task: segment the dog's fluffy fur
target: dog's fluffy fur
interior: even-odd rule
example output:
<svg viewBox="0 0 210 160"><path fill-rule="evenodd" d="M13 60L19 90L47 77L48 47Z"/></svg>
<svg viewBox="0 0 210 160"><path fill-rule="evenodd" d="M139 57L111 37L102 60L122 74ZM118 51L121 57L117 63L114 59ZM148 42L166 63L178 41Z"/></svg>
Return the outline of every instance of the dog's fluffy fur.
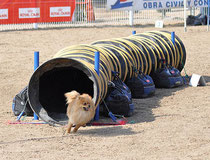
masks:
<svg viewBox="0 0 210 160"><path fill-rule="evenodd" d="M68 126L66 132L69 133L71 132L71 129L74 124L75 126L73 132L77 132L80 126L84 126L94 117L96 108L92 99L92 97L87 94L83 94L81 95L76 91L73 91L65 93L65 95L67 102L68 105L67 110L67 115L69 119L68 124Z"/></svg>

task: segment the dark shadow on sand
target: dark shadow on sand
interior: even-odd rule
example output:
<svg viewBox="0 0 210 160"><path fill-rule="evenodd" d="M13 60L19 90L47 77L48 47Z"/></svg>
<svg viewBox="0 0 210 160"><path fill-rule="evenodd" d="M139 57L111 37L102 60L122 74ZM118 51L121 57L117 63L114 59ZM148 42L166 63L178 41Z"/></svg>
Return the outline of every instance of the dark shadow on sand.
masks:
<svg viewBox="0 0 210 160"><path fill-rule="evenodd" d="M126 117L128 121L129 124L133 124L147 122L151 122L155 120L156 116L153 114L152 109L160 107L160 101L163 97L167 97L172 95L173 93L184 89L187 87L189 87L189 85L184 85L179 87L173 88L156 88L155 95L151 97L140 99L133 99L133 102L135 106L135 108L133 116L129 117ZM106 116L106 118L107 121L111 121L111 118L107 118ZM101 116L102 120L106 119L105 118L105 117ZM164 116L170 116L168 115L161 115ZM160 117L159 115L158 117Z"/></svg>
<svg viewBox="0 0 210 160"><path fill-rule="evenodd" d="M210 76L203 76L206 82L207 83L209 83L210 81ZM207 84L207 86L208 85L210 84Z"/></svg>
<svg viewBox="0 0 210 160"><path fill-rule="evenodd" d="M164 89L156 88L155 96L143 99L134 99L133 101L135 105L135 112L133 116L128 118L129 121L134 121L134 123L151 122L155 120L156 116L153 114L152 109L160 107L160 101L163 97L167 97L172 95L173 93L178 91L181 90L182 90L189 86L187 85L183 85L185 86L179 86L181 87L166 89L165 87ZM161 115L164 116L168 116L166 115ZM158 117L160 117L159 115Z"/></svg>
<svg viewBox="0 0 210 160"><path fill-rule="evenodd" d="M141 132L136 132L131 129L133 128L127 128L120 126L102 126L98 128L97 127L93 128L88 128L88 130L78 130L78 133L77 134L87 135L96 136L110 137L124 135L132 135L140 133Z"/></svg>

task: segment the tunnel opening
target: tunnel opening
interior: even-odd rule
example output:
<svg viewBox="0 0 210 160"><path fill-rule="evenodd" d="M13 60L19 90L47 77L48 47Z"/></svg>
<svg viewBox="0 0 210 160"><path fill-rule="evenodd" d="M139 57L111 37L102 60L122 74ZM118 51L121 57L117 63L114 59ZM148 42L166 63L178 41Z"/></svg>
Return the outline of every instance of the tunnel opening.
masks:
<svg viewBox="0 0 210 160"><path fill-rule="evenodd" d="M73 60L67 59L68 60L62 59L55 59L44 64L37 69L34 73L29 83L29 91L28 89L29 100L31 107L39 117L43 120L52 124L58 123L59 124L66 124L68 120L66 113L67 108L66 99L64 95L65 93L70 91L75 90L81 94L86 93L95 98L94 95L95 88L93 79L91 78L92 76L89 70L82 65L78 62Z"/></svg>
<svg viewBox="0 0 210 160"><path fill-rule="evenodd" d="M81 94L86 93L92 96L93 98L93 82L89 79L85 73L80 70L77 69L72 67L62 67L60 68L56 68L49 71L45 73L40 77L39 90L39 95L40 103L47 112L52 118L58 120L60 116L59 115L59 114L64 115L62 114L66 114L67 105L66 104L66 100L64 94L73 90L75 90Z"/></svg>

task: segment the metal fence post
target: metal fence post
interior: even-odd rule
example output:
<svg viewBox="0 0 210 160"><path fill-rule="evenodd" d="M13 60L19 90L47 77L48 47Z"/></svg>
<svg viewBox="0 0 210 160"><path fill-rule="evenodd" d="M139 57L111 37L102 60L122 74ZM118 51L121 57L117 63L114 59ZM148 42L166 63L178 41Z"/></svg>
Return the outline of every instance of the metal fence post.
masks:
<svg viewBox="0 0 210 160"><path fill-rule="evenodd" d="M133 26L133 9L129 11L129 25L132 26Z"/></svg>
<svg viewBox="0 0 210 160"><path fill-rule="evenodd" d="M187 0L184 0L184 32L188 31L187 30L187 26L186 22L187 14L186 10L187 8Z"/></svg>

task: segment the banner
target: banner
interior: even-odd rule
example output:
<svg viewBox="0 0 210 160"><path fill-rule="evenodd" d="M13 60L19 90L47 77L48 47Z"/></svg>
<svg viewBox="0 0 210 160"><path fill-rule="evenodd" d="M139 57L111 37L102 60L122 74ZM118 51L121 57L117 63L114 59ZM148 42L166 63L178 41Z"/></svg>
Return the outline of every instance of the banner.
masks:
<svg viewBox="0 0 210 160"><path fill-rule="evenodd" d="M0 9L0 19L8 19L8 9Z"/></svg>
<svg viewBox="0 0 210 160"><path fill-rule="evenodd" d="M71 15L71 7L50 7L50 17L70 17Z"/></svg>
<svg viewBox="0 0 210 160"><path fill-rule="evenodd" d="M110 10L114 10L112 9L117 10L132 10L134 5L133 2L134 4L134 0L107 0L107 9Z"/></svg>
<svg viewBox="0 0 210 160"><path fill-rule="evenodd" d="M184 6L184 1L182 0L107 0L107 9L112 10L142 10L161 9L178 8L183 8ZM208 0L187 0L187 7L207 7L208 5Z"/></svg>
<svg viewBox="0 0 210 160"><path fill-rule="evenodd" d="M19 8L19 18L40 18L40 8Z"/></svg>
<svg viewBox="0 0 210 160"><path fill-rule="evenodd" d="M75 0L11 0L0 0L0 24L9 24L28 23L32 23L53 22L57 22L72 21L73 14L75 9Z"/></svg>

